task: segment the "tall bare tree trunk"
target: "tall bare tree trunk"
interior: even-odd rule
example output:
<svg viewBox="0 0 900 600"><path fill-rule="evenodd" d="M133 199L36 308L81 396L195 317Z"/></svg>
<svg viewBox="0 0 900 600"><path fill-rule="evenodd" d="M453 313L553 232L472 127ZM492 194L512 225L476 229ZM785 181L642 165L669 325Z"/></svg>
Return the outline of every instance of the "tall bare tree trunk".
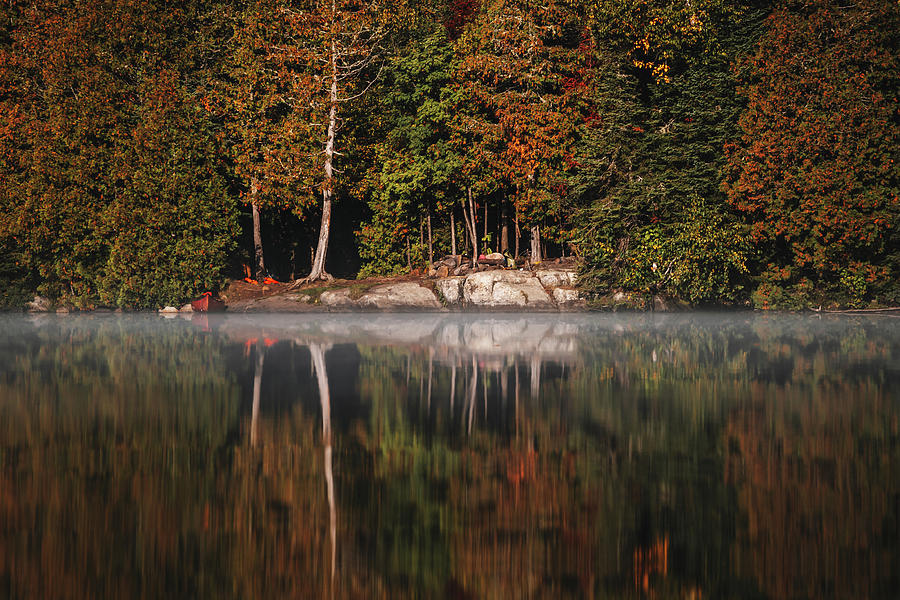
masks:
<svg viewBox="0 0 900 600"><path fill-rule="evenodd" d="M325 263L328 247L333 197L335 142L337 123L338 92L337 83L338 78L337 67L337 50L333 39L331 45L331 56L332 78L330 92L330 108L325 153L325 162L324 169L325 179L323 183L323 210L321 224L316 252L311 271L305 281L330 280L334 278L325 271Z"/></svg>
<svg viewBox="0 0 900 600"><path fill-rule="evenodd" d="M467 253L469 249L472 241L474 237L471 231L471 226L468 214L468 209L464 201L463 210L465 237L465 244Z"/></svg>
<svg viewBox="0 0 900 600"><path fill-rule="evenodd" d="M478 256L480 252L480 247L477 238L477 232L475 212L475 207L472 195L471 187L467 188L470 215L471 221L471 227L470 232L472 236L473 253L472 260L473 269L476 265Z"/></svg>
<svg viewBox="0 0 900 600"><path fill-rule="evenodd" d="M430 201L427 210L427 229L428 251L428 267L429 269L433 268L433 244L432 229L431 208Z"/></svg>
<svg viewBox="0 0 900 600"><path fill-rule="evenodd" d="M454 211L451 207L450 216L450 223L451 245L451 255L457 255L457 246L456 237L455 222Z"/></svg>
<svg viewBox="0 0 900 600"><path fill-rule="evenodd" d="M488 228L488 203L489 202L485 201L484 212L484 219L483 228L484 234L482 239L487 243L489 231Z"/></svg>
<svg viewBox="0 0 900 600"><path fill-rule="evenodd" d="M540 229L538 225L536 225L531 228L531 263L536 264L542 262L542 253L540 233Z"/></svg>
<svg viewBox="0 0 900 600"><path fill-rule="evenodd" d="M411 273L412 269L411 254L411 247L408 233L406 236L406 251L408 267L408 271Z"/></svg>
<svg viewBox="0 0 900 600"><path fill-rule="evenodd" d="M521 234L519 224L519 215L518 204L515 207L515 225L514 229L515 237L514 235L515 247L515 257L518 258L520 251L520 240Z"/></svg>
<svg viewBox="0 0 900 600"><path fill-rule="evenodd" d="M419 242L418 249L424 253L425 238L424 229L424 219L420 213L419 218L420 222L419 233Z"/></svg>
<svg viewBox="0 0 900 600"><path fill-rule="evenodd" d="M508 203L505 199L501 201L500 220L500 237L499 252L503 253L509 251L509 232Z"/></svg>
<svg viewBox="0 0 900 600"><path fill-rule="evenodd" d="M450 397L450 414L452 420L454 404L456 388L456 371L457 369L456 360L454 357L454 361L452 365L451 380Z"/></svg>
<svg viewBox="0 0 900 600"><path fill-rule="evenodd" d="M261 279L265 277L266 273L264 262L264 257L262 244L260 220L259 207L256 199L259 189L259 185L257 179L253 178L250 185L251 203L255 262L254 267L255 271L254 274L257 279Z"/></svg>

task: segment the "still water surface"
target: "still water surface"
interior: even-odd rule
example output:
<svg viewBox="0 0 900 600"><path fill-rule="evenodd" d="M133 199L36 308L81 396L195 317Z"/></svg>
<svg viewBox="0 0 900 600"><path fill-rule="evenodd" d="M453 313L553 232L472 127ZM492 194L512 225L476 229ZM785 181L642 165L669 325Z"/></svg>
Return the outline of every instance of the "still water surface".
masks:
<svg viewBox="0 0 900 600"><path fill-rule="evenodd" d="M0 598L261 598L334 597L515 598L538 597L686 598L896 598L900 579L900 319L890 317L738 315L324 315L211 317L0 315Z"/></svg>

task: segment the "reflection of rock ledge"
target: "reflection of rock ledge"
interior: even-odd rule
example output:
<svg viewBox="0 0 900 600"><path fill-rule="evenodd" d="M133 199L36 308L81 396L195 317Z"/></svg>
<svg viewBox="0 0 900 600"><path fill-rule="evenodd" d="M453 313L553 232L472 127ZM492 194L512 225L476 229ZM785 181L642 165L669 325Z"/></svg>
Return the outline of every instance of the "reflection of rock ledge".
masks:
<svg viewBox="0 0 900 600"><path fill-rule="evenodd" d="M494 316L468 317L457 315L392 315L371 316L355 314L348 314L340 317L318 317L311 315L286 321L281 317L230 317L225 319L221 326L224 332L240 339L264 336L297 341L304 344L321 342L412 346L432 348L437 359L472 355L482 357L519 356L551 358L556 361L565 361L575 357L579 323L571 317L564 318L532 315L525 317L498 314Z"/></svg>

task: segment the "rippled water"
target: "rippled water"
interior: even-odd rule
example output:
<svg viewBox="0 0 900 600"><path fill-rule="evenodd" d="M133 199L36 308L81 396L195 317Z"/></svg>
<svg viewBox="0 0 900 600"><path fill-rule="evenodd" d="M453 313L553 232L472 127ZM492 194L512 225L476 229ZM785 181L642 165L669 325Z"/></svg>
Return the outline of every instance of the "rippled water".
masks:
<svg viewBox="0 0 900 600"><path fill-rule="evenodd" d="M737 315L317 315L211 317L0 315L0 598L213 598L380 597L516 598L533 597L710 598L893 598L900 587L900 321L890 317Z"/></svg>

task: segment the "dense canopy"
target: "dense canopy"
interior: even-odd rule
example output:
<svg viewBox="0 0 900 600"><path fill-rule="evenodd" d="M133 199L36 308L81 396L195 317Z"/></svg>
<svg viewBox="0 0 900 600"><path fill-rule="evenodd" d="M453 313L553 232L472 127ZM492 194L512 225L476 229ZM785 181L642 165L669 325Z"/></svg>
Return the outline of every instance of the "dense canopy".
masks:
<svg viewBox="0 0 900 600"><path fill-rule="evenodd" d="M406 0L275 0L162 2L155 0L15 0L0 7L0 304L17 307L36 293L70 306L148 308L181 302L245 273L288 280L427 272L432 261L446 254L505 253L530 264L565 256L578 259L583 293L594 298L619 290L673 296L695 304L745 304L770 308L900 303L900 63L900 6L894 0L625 0L444 0L428 3Z"/></svg>

